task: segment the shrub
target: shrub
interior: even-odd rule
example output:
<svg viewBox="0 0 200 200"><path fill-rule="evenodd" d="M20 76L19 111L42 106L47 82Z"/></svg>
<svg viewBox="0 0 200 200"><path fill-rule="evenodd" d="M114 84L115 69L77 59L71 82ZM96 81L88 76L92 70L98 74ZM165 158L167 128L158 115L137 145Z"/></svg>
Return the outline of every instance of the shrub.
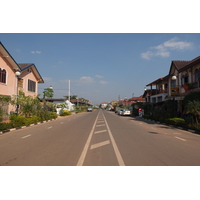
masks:
<svg viewBox="0 0 200 200"><path fill-rule="evenodd" d="M53 112L51 112L50 115L51 119L56 119L58 117L57 113Z"/></svg>
<svg viewBox="0 0 200 200"><path fill-rule="evenodd" d="M72 115L70 114L72 113L67 110L61 110L60 115L61 116L65 116Z"/></svg>
<svg viewBox="0 0 200 200"><path fill-rule="evenodd" d="M12 123L0 123L0 131L8 130L9 129L13 128Z"/></svg>
<svg viewBox="0 0 200 200"><path fill-rule="evenodd" d="M11 115L10 118L12 126L17 128L18 127L25 126L26 124L26 118L22 116Z"/></svg>
<svg viewBox="0 0 200 200"><path fill-rule="evenodd" d="M40 118L36 116L34 116L32 117L26 118L25 123L26 121L25 125L35 124L40 121Z"/></svg>
<svg viewBox="0 0 200 200"><path fill-rule="evenodd" d="M180 118L169 118L165 120L166 123L171 125L184 127L186 124L184 119Z"/></svg>
<svg viewBox="0 0 200 200"><path fill-rule="evenodd" d="M144 114L142 117L146 119L151 119L151 116L147 114Z"/></svg>
<svg viewBox="0 0 200 200"><path fill-rule="evenodd" d="M200 131L200 123L196 124L190 124L189 123L188 128Z"/></svg>

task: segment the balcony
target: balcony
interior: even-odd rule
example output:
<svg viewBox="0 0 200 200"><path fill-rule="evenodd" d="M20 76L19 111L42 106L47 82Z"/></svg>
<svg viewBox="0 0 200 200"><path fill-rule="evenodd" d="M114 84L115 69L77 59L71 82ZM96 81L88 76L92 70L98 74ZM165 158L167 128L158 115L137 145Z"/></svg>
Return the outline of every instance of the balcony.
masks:
<svg viewBox="0 0 200 200"><path fill-rule="evenodd" d="M153 103L159 103L165 101L166 96L168 96L168 89L163 89L165 90L161 89L159 90L157 89L151 89L153 90L148 90L147 94L148 93L147 101Z"/></svg>

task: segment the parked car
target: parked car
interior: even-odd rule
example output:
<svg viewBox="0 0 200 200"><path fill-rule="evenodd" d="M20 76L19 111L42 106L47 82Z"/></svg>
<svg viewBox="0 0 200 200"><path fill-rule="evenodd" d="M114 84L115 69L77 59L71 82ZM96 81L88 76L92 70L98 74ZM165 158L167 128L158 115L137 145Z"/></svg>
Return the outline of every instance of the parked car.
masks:
<svg viewBox="0 0 200 200"><path fill-rule="evenodd" d="M117 113L119 114L117 115L121 115L123 110L124 109L119 109Z"/></svg>
<svg viewBox="0 0 200 200"><path fill-rule="evenodd" d="M92 112L94 110L90 107L88 107L87 110L87 112Z"/></svg>
<svg viewBox="0 0 200 200"><path fill-rule="evenodd" d="M124 109L123 111L122 109L121 115L123 116L127 115L128 116L132 115L131 114L130 110L126 109Z"/></svg>

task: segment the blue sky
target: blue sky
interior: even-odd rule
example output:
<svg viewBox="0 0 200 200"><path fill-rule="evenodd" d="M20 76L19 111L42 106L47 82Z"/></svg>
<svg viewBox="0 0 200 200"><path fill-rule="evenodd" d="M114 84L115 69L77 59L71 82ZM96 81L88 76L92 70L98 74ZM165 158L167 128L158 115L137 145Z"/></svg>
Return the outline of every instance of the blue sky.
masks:
<svg viewBox="0 0 200 200"><path fill-rule="evenodd" d="M17 63L34 63L44 80L45 84L39 84L39 92L41 95L45 87L53 86L55 94L54 97L62 98L68 94L68 80L71 80L71 94L88 99L94 104L97 104L106 101L117 100L120 94L121 99L142 95L145 86L156 79L164 76L168 74L170 66L172 60L191 60L200 55L200 34L196 33L190 33L186 34L180 33L176 34L164 33L37 33L0 33L0 40L10 53Z"/></svg>

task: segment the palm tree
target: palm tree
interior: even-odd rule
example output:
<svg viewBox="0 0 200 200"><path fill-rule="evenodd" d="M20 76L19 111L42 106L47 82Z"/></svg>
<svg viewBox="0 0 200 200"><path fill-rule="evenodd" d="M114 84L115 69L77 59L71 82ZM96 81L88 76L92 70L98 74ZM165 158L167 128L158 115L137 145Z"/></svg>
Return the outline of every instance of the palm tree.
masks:
<svg viewBox="0 0 200 200"><path fill-rule="evenodd" d="M196 122L198 125L198 121L200 114L200 101L194 100L193 101L189 101L187 105L186 106L186 113L190 113L194 115Z"/></svg>

